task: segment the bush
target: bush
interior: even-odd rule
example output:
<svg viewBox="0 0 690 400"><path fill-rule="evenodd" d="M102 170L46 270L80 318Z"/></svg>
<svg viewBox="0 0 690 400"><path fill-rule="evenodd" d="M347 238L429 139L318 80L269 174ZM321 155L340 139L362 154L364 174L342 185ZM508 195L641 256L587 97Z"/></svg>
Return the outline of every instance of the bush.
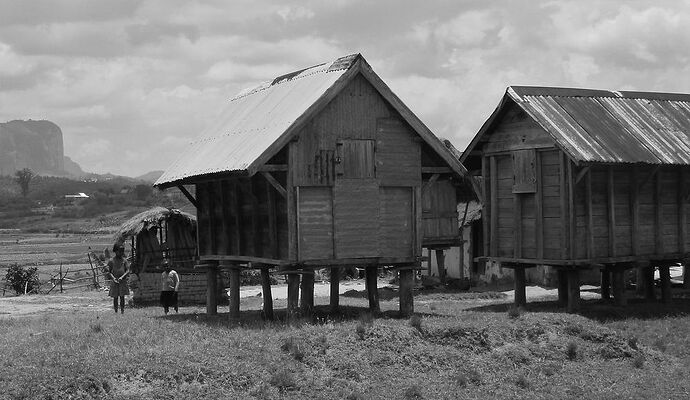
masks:
<svg viewBox="0 0 690 400"><path fill-rule="evenodd" d="M36 267L29 267L25 268L14 263L7 271L5 279L12 289L18 294L29 293L40 288L40 284L38 276L38 271Z"/></svg>

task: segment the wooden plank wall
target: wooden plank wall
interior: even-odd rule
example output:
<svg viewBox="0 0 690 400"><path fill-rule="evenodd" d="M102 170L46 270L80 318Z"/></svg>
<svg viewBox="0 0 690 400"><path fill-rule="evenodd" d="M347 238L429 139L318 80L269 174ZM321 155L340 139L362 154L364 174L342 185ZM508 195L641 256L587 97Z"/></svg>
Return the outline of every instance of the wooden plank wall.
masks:
<svg viewBox="0 0 690 400"><path fill-rule="evenodd" d="M378 255L379 245L378 241L379 227L379 188L376 180L338 180L334 188L334 208L336 255L339 258L371 257Z"/></svg>
<svg viewBox="0 0 690 400"><path fill-rule="evenodd" d="M413 191L412 188L404 187L380 187L379 200L380 198L380 209L379 216L380 220L379 235L379 256L384 257L413 257L414 235L413 229L414 225Z"/></svg>
<svg viewBox="0 0 690 400"><path fill-rule="evenodd" d="M410 129L400 118L382 118L378 120L376 142L376 176L382 186L419 186L421 179L421 149L420 142Z"/></svg>
<svg viewBox="0 0 690 400"><path fill-rule="evenodd" d="M452 183L447 180L438 180L427 187L422 194L422 211L423 237L427 239L454 236L458 236L458 223L457 202L455 188Z"/></svg>
<svg viewBox="0 0 690 400"><path fill-rule="evenodd" d="M300 259L306 260L313 259L329 259L334 257L333 200L332 187L298 187L299 245L299 251Z"/></svg>
<svg viewBox="0 0 690 400"><path fill-rule="evenodd" d="M197 184L198 222L200 255L235 255L271 258L287 257L287 225L286 200L275 191L261 174L250 178L232 178Z"/></svg>
<svg viewBox="0 0 690 400"><path fill-rule="evenodd" d="M498 242L497 246L498 256L505 257L511 257L514 253L514 247L515 235L514 235L516 211L514 207L514 199L512 191L513 183L513 168L512 157L509 155L496 156L496 186L497 191L496 196L498 208L497 209L497 238Z"/></svg>

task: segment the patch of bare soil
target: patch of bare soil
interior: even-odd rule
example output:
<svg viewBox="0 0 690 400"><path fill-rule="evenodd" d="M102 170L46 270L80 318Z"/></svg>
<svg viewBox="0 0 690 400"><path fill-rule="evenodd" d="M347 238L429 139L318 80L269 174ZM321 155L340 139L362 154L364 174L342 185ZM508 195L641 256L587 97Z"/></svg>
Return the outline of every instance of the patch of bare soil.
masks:
<svg viewBox="0 0 690 400"><path fill-rule="evenodd" d="M106 292L98 290L67 294L31 295L4 297L0 297L0 318L11 316L13 317L35 315L44 313L67 312L100 311L109 311L111 306L111 301Z"/></svg>

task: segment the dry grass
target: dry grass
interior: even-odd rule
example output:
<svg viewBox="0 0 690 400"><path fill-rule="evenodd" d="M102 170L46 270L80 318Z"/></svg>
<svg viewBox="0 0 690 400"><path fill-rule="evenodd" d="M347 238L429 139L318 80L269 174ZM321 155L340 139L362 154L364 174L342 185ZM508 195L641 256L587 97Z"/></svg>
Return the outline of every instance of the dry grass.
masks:
<svg viewBox="0 0 690 400"><path fill-rule="evenodd" d="M178 315L164 316L159 308L128 309L123 315L102 311L43 313L22 317L0 316L0 347L4 350L0 365L0 399L31 398L176 398L321 399L344 398L356 399L555 398L683 398L690 390L687 346L690 317L684 314L658 319L620 318L612 322L555 312L523 310L519 318L511 318L504 310L476 309L465 299L454 300L451 293L445 300L434 300L443 314L426 313L411 319L394 318L397 301L381 301L382 317L361 316L367 299L343 299L343 312L336 316L326 314L327 305L317 305L315 322L294 323L261 321L257 310L244 311L241 323L231 323L225 314L206 316L201 308L183 308ZM110 299L96 292L90 300L106 310ZM655 341L662 337L667 348L662 353ZM570 361L569 352L574 346L577 356ZM279 319L284 317L284 310L278 310ZM423 303L425 294L416 296ZM48 307L51 297L44 297Z"/></svg>

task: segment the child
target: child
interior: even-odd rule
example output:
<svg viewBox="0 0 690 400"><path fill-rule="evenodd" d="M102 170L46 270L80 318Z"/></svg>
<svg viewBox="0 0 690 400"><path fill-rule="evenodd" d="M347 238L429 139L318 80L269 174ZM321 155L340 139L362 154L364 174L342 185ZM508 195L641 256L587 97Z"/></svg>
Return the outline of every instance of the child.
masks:
<svg viewBox="0 0 690 400"><path fill-rule="evenodd" d="M111 279L112 280L110 285L109 296L113 298L113 306L116 314L118 310L118 297L119 299L120 309L121 313L124 313L125 303L125 296L129 294L127 278L130 272L128 263L124 256L125 249L123 245L117 242L113 247L113 251L116 255L107 263L107 272Z"/></svg>
<svg viewBox="0 0 690 400"><path fill-rule="evenodd" d="M178 313L178 290L180 281L177 272L173 270L168 260L164 260L163 264L164 271L161 275L161 291L160 300L166 315L169 311L169 307L174 307L175 312Z"/></svg>

